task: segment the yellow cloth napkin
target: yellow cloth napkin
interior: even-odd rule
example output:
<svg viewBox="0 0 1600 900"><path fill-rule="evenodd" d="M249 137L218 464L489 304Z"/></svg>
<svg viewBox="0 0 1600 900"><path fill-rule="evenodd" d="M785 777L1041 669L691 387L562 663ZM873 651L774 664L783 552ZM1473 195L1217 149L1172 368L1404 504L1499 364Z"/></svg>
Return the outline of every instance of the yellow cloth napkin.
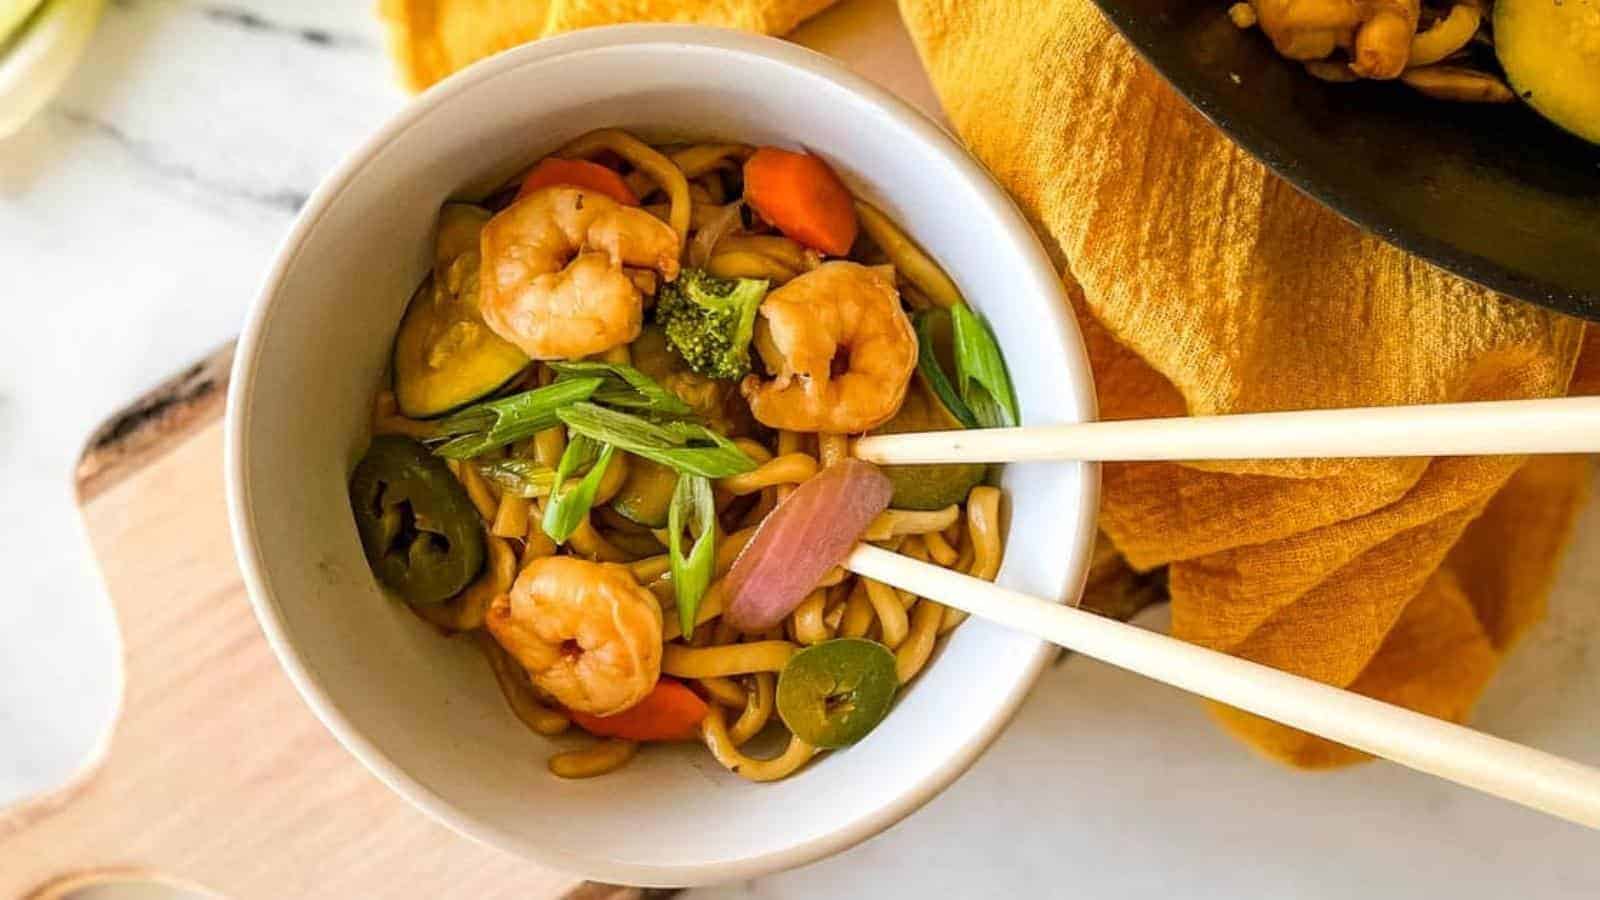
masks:
<svg viewBox="0 0 1600 900"><path fill-rule="evenodd" d="M630 22L680 22L736 28L777 35L788 32L805 19L832 4L836 0L379 0L379 13L388 26L390 52L397 64L401 79L411 90L422 90L460 68L495 53L541 37L592 26Z"/></svg>
<svg viewBox="0 0 1600 900"><path fill-rule="evenodd" d="M1363 233L1274 177L1185 104L1110 28L1088 0L965 3L903 0L902 10L950 119L969 146L1011 190L1059 255L1089 339L1104 416L1112 418L1551 396L1568 391L1583 339L1582 323L1472 287ZM1136 568L1167 564L1176 636L1455 720L1464 719L1507 648L1536 618L1588 478L1583 459L1463 459L1107 465L1101 525ZM1323 767L1361 758L1350 750L1227 708L1216 709L1223 725L1269 756L1298 765Z"/></svg>
<svg viewBox="0 0 1600 900"><path fill-rule="evenodd" d="M1559 395L1600 369L1600 352L1585 352L1581 322L1500 298L1422 263L1347 224L1272 176L1182 102L1108 27L1088 0L901 0L901 10L955 129L1027 211L1060 265L1089 346L1104 417L1120 418ZM1463 720L1509 646L1537 617L1588 479L1587 461L1568 457L1530 461L1508 458L1107 465L1100 525L1135 569L1168 566L1174 633L1185 639L1453 719ZM490 0L383 0L402 75L418 88L469 62L534 37L587 24L638 19L712 22L781 33L827 4L818 0L583 0L524 3ZM1216 709L1224 726L1270 757L1301 766L1327 766L1362 758L1342 747L1227 708Z"/></svg>

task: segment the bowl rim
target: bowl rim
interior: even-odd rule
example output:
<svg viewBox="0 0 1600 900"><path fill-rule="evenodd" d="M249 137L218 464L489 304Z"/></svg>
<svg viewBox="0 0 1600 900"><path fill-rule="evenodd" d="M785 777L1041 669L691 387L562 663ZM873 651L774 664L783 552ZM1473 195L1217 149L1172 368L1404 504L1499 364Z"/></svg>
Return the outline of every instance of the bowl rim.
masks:
<svg viewBox="0 0 1600 900"><path fill-rule="evenodd" d="M684 24L630 24L592 28L530 42L473 64L416 96L355 148L320 182L280 243L246 317L233 362L224 428L224 483L234 550L252 609L277 660L314 715L365 768L407 802L458 834L545 867L591 879L638 885L689 886L745 879L798 866L838 853L889 828L931 800L969 768L1004 730L1058 648L1040 640L1024 673L998 701L988 729L970 736L960 749L892 803L820 837L746 858L669 866L626 863L601 854L585 855L517 840L464 811L406 773L343 716L289 638L255 534L246 462L250 451L245 441L262 340L274 311L273 299L312 231L332 204L383 149L435 109L477 84L520 67L567 54L620 45L667 44L756 56L827 80L863 98L942 157L971 184L1006 229L1001 239L1019 246L1029 266L1028 278L1053 286L1062 303L1041 304L1039 325L1053 330L1072 381L1062 387L1090 421L1098 416L1097 399L1085 348L1059 274L1026 218L983 166L937 123L902 99L827 56L785 40L735 30ZM1074 529L1077 538L1065 549L1064 603L1081 596L1088 572L1099 502L1100 470L1097 463L1080 463L1083 480L1080 508L1057 521Z"/></svg>

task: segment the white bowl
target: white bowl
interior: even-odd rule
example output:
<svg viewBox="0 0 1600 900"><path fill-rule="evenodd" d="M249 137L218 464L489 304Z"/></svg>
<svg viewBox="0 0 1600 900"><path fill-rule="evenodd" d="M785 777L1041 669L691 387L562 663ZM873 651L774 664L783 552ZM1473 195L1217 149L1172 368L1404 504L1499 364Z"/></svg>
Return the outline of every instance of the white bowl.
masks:
<svg viewBox="0 0 1600 900"><path fill-rule="evenodd" d="M444 640L379 590L364 561L347 502L346 477L367 442L370 406L404 305L428 267L435 215L444 200L492 185L577 134L603 126L812 148L913 234L944 265L971 303L988 316L1006 353L1028 423L1073 422L1094 417L1090 372L1059 279L1024 219L979 165L927 118L823 56L784 42L728 31L681 26L626 26L585 31L525 46L478 64L420 96L347 160L314 194L278 254L240 339L229 397L226 476L237 555L261 626L289 675L322 722L380 779L428 814L466 835L551 867L610 882L678 886L746 878L814 860L861 841L905 816L954 780L998 734L1052 654L1040 641L974 620L959 628L881 726L859 745L824 757L784 782L756 786L726 772L699 746L651 747L621 772L589 781L559 781L543 765L551 747L510 716L483 662L467 642ZM1099 472L1087 464L1013 466L1002 473L1012 525L1000 583L1037 595L1073 601L1081 591L1093 534Z"/></svg>

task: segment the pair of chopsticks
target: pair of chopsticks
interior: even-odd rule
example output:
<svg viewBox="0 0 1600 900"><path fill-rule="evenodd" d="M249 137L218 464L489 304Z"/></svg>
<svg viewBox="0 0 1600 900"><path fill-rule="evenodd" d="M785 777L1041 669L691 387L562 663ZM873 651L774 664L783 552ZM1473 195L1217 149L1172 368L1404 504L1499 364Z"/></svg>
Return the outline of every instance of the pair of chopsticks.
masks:
<svg viewBox="0 0 1600 900"><path fill-rule="evenodd" d="M1076 609L1015 592L963 574L863 544L856 547L844 565L852 571L1176 687L1480 791L1593 828L1600 828L1600 769L1371 698ZM1586 397L1118 421L1031 427L870 436L855 442L854 455L866 461L885 465L963 462L1219 460L1226 459L1432 456L1600 452L1600 397Z"/></svg>

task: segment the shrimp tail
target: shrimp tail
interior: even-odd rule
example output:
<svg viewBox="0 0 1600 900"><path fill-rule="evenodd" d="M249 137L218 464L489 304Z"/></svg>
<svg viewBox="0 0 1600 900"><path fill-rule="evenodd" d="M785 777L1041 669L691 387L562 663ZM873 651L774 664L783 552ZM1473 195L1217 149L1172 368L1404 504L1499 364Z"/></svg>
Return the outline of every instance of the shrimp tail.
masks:
<svg viewBox="0 0 1600 900"><path fill-rule="evenodd" d="M1420 3L1416 0L1385 0L1356 32L1352 71L1365 78L1378 79L1392 79L1401 75L1408 61L1420 14Z"/></svg>
<svg viewBox="0 0 1600 900"><path fill-rule="evenodd" d="M670 229L662 227L658 220L637 208L620 207L597 216L586 232L585 243L589 249L607 254L613 268L629 266L655 269L668 281L675 280L679 270L679 244Z"/></svg>

